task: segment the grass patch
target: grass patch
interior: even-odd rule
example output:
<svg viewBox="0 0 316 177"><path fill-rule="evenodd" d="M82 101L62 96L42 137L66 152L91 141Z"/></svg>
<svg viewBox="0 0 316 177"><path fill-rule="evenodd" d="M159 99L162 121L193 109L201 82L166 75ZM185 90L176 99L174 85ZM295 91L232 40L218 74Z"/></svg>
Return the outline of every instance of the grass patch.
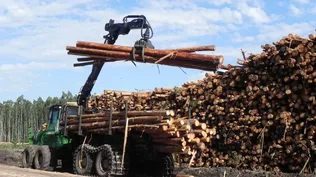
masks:
<svg viewBox="0 0 316 177"><path fill-rule="evenodd" d="M0 142L0 150L19 150L23 149L22 150L26 147L30 145L26 143L25 144L21 143L17 143L5 142Z"/></svg>

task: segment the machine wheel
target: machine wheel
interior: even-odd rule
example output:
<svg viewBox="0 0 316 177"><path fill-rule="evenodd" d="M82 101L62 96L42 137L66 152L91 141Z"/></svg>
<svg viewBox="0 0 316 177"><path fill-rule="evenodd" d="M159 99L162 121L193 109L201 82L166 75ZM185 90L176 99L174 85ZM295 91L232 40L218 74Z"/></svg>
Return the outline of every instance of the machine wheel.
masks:
<svg viewBox="0 0 316 177"><path fill-rule="evenodd" d="M103 145L100 150L97 154L96 159L96 164L95 162L97 175L103 177L107 177L113 175L124 175L124 176L128 174L128 168L129 164L128 162L128 157L126 157L127 160L125 160L124 168L122 171L121 165L122 157L120 151L119 151L114 148L112 149L110 145Z"/></svg>
<svg viewBox="0 0 316 177"><path fill-rule="evenodd" d="M112 160L114 157L112 150L110 147L107 146L104 148L99 152L98 153L96 157L96 164L95 162L96 167L96 171L98 175L103 177L112 175L111 174L112 166Z"/></svg>
<svg viewBox="0 0 316 177"><path fill-rule="evenodd" d="M54 171L57 165L57 162L56 155L55 151L48 146L39 146L36 151L36 152L34 160L34 168L37 169L49 171Z"/></svg>
<svg viewBox="0 0 316 177"><path fill-rule="evenodd" d="M25 148L22 154L22 164L23 168L31 168L33 163L33 159L34 159L37 148L37 146L29 146Z"/></svg>
<svg viewBox="0 0 316 177"><path fill-rule="evenodd" d="M80 144L76 150L73 157L73 171L75 174L84 175L90 175L92 171L93 161L89 153L84 150L82 150L82 146Z"/></svg>

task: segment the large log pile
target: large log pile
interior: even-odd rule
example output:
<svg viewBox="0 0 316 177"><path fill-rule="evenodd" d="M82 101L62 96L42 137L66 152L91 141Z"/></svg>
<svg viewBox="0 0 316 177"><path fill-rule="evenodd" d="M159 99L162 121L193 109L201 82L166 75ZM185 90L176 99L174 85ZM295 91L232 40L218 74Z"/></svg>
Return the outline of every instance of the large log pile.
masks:
<svg viewBox="0 0 316 177"><path fill-rule="evenodd" d="M316 68L316 42L315 35L309 35L309 39L290 34L272 45L262 45L263 52L259 54L252 54L244 60L239 62L240 66L230 67L228 71L223 74L207 74L203 80L187 83L176 89L157 89L153 92L135 93L128 93L127 96L122 93L106 92L102 95L94 98L90 103L91 107L103 111L109 108L109 105L114 105L116 111L121 111L125 109L122 99L129 98L128 110L172 110L168 117L164 117L153 123L158 125L157 130L152 131L145 128L147 132L167 132L166 134L152 133L155 142L167 145L168 152L179 152L179 147L176 151L172 148L181 146L181 151L187 152L180 161L190 162L194 153L194 159L192 165L209 167L226 166L253 169L262 168L268 170L279 170L287 172L298 172L311 173L316 163L315 153L316 149L315 141L316 123Z"/></svg>
<svg viewBox="0 0 316 177"><path fill-rule="evenodd" d="M310 173L316 164L315 154L316 150L315 140L316 120L316 68L316 50L315 35L310 34L308 39L291 34L272 45L264 45L262 53L257 55L253 54L243 61L238 63L243 66L233 68L220 76L208 76L202 81L192 84L201 94L190 94L190 100L195 100L196 104L194 108L199 110L196 115L198 120L203 120L210 126L216 127L217 133L212 139L212 143L208 144L208 147L198 153L195 163L196 166L228 166L246 168L263 168L269 170L279 170L291 172L301 172ZM190 156L182 160L189 162ZM187 86L186 90L191 90L192 86Z"/></svg>
<svg viewBox="0 0 316 177"><path fill-rule="evenodd" d="M164 65L181 67L188 68L199 69L209 71L216 71L223 63L223 56L209 55L192 53L198 51L214 51L216 46L199 46L187 48L183 48L166 50L145 48L144 53L144 59L138 51L135 56L135 61L132 57L132 52L133 48L128 46L124 46L107 44L96 43L90 42L78 41L75 47L71 46L67 46L68 54L73 55L85 56L88 58L79 58L78 61L86 63L80 63L74 66L82 66L92 64L96 61L110 62L117 61L123 61L127 60L144 63L160 64Z"/></svg>

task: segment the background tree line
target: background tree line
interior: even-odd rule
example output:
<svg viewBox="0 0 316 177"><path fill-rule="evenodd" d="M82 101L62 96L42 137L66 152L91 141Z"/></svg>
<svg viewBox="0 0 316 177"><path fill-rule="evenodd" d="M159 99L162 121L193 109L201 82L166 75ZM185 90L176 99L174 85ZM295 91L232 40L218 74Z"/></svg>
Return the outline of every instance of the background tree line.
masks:
<svg viewBox="0 0 316 177"><path fill-rule="evenodd" d="M48 115L49 107L55 104L63 104L68 101L76 101L77 96L72 94L68 91L68 93L62 92L62 97L48 97L45 101L40 97L36 100L31 101L25 99L23 95L19 97L14 101L11 100L0 102L0 142L15 142L13 143L28 142L28 128L31 127L35 130L39 130L42 124L48 121Z"/></svg>

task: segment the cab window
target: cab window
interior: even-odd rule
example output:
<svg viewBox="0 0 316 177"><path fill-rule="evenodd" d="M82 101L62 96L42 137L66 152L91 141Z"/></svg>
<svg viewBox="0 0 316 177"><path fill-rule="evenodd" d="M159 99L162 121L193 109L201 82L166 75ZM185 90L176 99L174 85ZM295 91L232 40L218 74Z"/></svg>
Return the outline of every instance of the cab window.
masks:
<svg viewBox="0 0 316 177"><path fill-rule="evenodd" d="M49 120L47 130L50 131L57 131L58 126L57 128L57 126L59 118L60 110L61 109L51 109L50 113L49 114Z"/></svg>

